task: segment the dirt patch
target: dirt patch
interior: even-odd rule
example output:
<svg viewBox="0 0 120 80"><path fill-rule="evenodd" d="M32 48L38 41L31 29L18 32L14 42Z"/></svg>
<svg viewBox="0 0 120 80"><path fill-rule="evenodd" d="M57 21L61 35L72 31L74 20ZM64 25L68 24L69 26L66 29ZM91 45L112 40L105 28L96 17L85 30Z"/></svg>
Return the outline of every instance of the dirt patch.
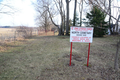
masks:
<svg viewBox="0 0 120 80"><path fill-rule="evenodd" d="M72 66L75 66L75 63L73 62L71 62L71 66L70 66L70 64L68 63L65 65L71 67Z"/></svg>
<svg viewBox="0 0 120 80"><path fill-rule="evenodd" d="M79 61L81 61L81 56L76 54L73 54L72 56L74 60Z"/></svg>
<svg viewBox="0 0 120 80"><path fill-rule="evenodd" d="M81 61L83 60L79 57L75 57L77 58L72 58L77 61Z"/></svg>
<svg viewBox="0 0 120 80"><path fill-rule="evenodd" d="M85 79L88 80L93 80L95 79L89 78Z"/></svg>
<svg viewBox="0 0 120 80"><path fill-rule="evenodd" d="M70 55L66 54L68 55L64 55L63 58L70 58Z"/></svg>
<svg viewBox="0 0 120 80"><path fill-rule="evenodd" d="M72 54L72 59L76 60L77 61L82 61L83 60L80 55L76 54ZM64 56L62 57L64 58L70 58L70 55L66 55Z"/></svg>
<svg viewBox="0 0 120 80"><path fill-rule="evenodd" d="M117 44L111 44L111 46L115 46L116 48Z"/></svg>
<svg viewBox="0 0 120 80"><path fill-rule="evenodd" d="M59 37L59 39L69 39L69 37L67 36L63 37Z"/></svg>
<svg viewBox="0 0 120 80"><path fill-rule="evenodd" d="M61 37L61 39L67 39L65 37Z"/></svg>

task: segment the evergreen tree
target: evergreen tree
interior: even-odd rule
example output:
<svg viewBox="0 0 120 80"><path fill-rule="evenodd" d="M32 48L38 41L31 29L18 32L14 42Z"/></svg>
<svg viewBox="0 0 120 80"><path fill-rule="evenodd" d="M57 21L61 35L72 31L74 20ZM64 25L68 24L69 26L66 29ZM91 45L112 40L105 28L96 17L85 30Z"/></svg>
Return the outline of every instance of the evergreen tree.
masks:
<svg viewBox="0 0 120 80"><path fill-rule="evenodd" d="M107 27L107 22L104 21L106 16L106 14L101 11L102 10L97 7L97 6L93 6L92 10L91 10L89 14L88 12L86 17L89 21L89 25L92 27L94 27L94 32L93 36L96 37L103 37L103 35L107 34L107 30L108 26Z"/></svg>

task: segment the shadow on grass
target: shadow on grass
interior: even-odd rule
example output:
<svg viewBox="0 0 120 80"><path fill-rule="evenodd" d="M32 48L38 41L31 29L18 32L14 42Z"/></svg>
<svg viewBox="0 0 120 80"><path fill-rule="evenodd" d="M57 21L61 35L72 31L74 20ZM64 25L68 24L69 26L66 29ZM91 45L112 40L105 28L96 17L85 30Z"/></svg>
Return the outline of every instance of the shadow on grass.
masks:
<svg viewBox="0 0 120 80"><path fill-rule="evenodd" d="M70 37L68 36L35 36L29 39L40 39L53 38L64 39L68 39Z"/></svg>
<svg viewBox="0 0 120 80"><path fill-rule="evenodd" d="M4 43L0 44L1 47L20 47L20 45L8 44L5 43L3 44Z"/></svg>
<svg viewBox="0 0 120 80"><path fill-rule="evenodd" d="M49 38L53 38L58 36L35 36L31 38L28 39L43 39L46 38L44 39Z"/></svg>

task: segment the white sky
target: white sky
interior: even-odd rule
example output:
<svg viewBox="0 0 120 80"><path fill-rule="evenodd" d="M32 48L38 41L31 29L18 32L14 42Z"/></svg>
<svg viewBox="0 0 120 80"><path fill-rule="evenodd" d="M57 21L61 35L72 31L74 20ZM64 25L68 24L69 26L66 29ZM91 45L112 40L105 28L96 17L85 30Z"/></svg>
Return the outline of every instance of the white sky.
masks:
<svg viewBox="0 0 120 80"><path fill-rule="evenodd" d="M34 0L2 0L4 1L0 3L2 3L7 4L5 3L9 4L9 5L14 7L14 8L18 11L11 15L1 14L0 15L1 15L0 18L0 26L16 26L23 25L32 27L37 26L35 24L35 20L34 22L36 15L35 17L36 13L36 10L35 12L34 6L33 6L31 1L36 1ZM9 10L9 8L5 9L5 7L1 12L8 10Z"/></svg>
<svg viewBox="0 0 120 80"><path fill-rule="evenodd" d="M35 17L36 19L36 12L34 6L33 7L32 2L34 2L37 0L2 0L2 1L0 0L2 4L8 4L15 8L16 11L17 9L17 12L11 15L2 14L0 13L0 26L19 26L23 25L25 26L34 27L38 26L36 24ZM71 19L73 18L74 2L73 0L70 2L70 12L69 14ZM116 17L118 17L118 12L117 14L118 8L117 8L113 10L112 9L112 14ZM11 9L7 8L4 7L1 11L0 9L0 12L5 11L7 10L7 11ZM114 0L114 6L119 6L119 3L117 3L117 0ZM55 20L56 20L56 22L60 23L60 20L58 20L58 16ZM84 6L84 11L86 11L87 6L85 5L84 4L85 8ZM79 14L79 9L77 6L77 11ZM85 17L85 13L83 13L84 18ZM0 4L0 8L1 10L1 6ZM119 0L118 1L120 2Z"/></svg>

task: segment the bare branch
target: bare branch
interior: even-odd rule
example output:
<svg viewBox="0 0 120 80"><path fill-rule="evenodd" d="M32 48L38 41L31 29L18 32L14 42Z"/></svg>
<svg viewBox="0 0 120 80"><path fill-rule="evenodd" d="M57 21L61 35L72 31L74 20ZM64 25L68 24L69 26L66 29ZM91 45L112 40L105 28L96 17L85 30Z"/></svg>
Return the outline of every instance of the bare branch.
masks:
<svg viewBox="0 0 120 80"><path fill-rule="evenodd" d="M89 0L88 0L89 2L89 4L94 5L95 5L108 15L112 17L112 18L116 20L118 19L108 13L108 10L103 9L100 5L93 3L93 1ZM118 22L120 22L119 20ZM97 3L98 3L98 2L97 1Z"/></svg>
<svg viewBox="0 0 120 80"><path fill-rule="evenodd" d="M49 16L52 22L55 26L59 28L58 26L60 25L55 24L55 23L52 18L52 16L49 10L49 9L48 7Z"/></svg>
<svg viewBox="0 0 120 80"><path fill-rule="evenodd" d="M54 1L56 6L60 14L60 9L59 9L57 4L55 0Z"/></svg>

